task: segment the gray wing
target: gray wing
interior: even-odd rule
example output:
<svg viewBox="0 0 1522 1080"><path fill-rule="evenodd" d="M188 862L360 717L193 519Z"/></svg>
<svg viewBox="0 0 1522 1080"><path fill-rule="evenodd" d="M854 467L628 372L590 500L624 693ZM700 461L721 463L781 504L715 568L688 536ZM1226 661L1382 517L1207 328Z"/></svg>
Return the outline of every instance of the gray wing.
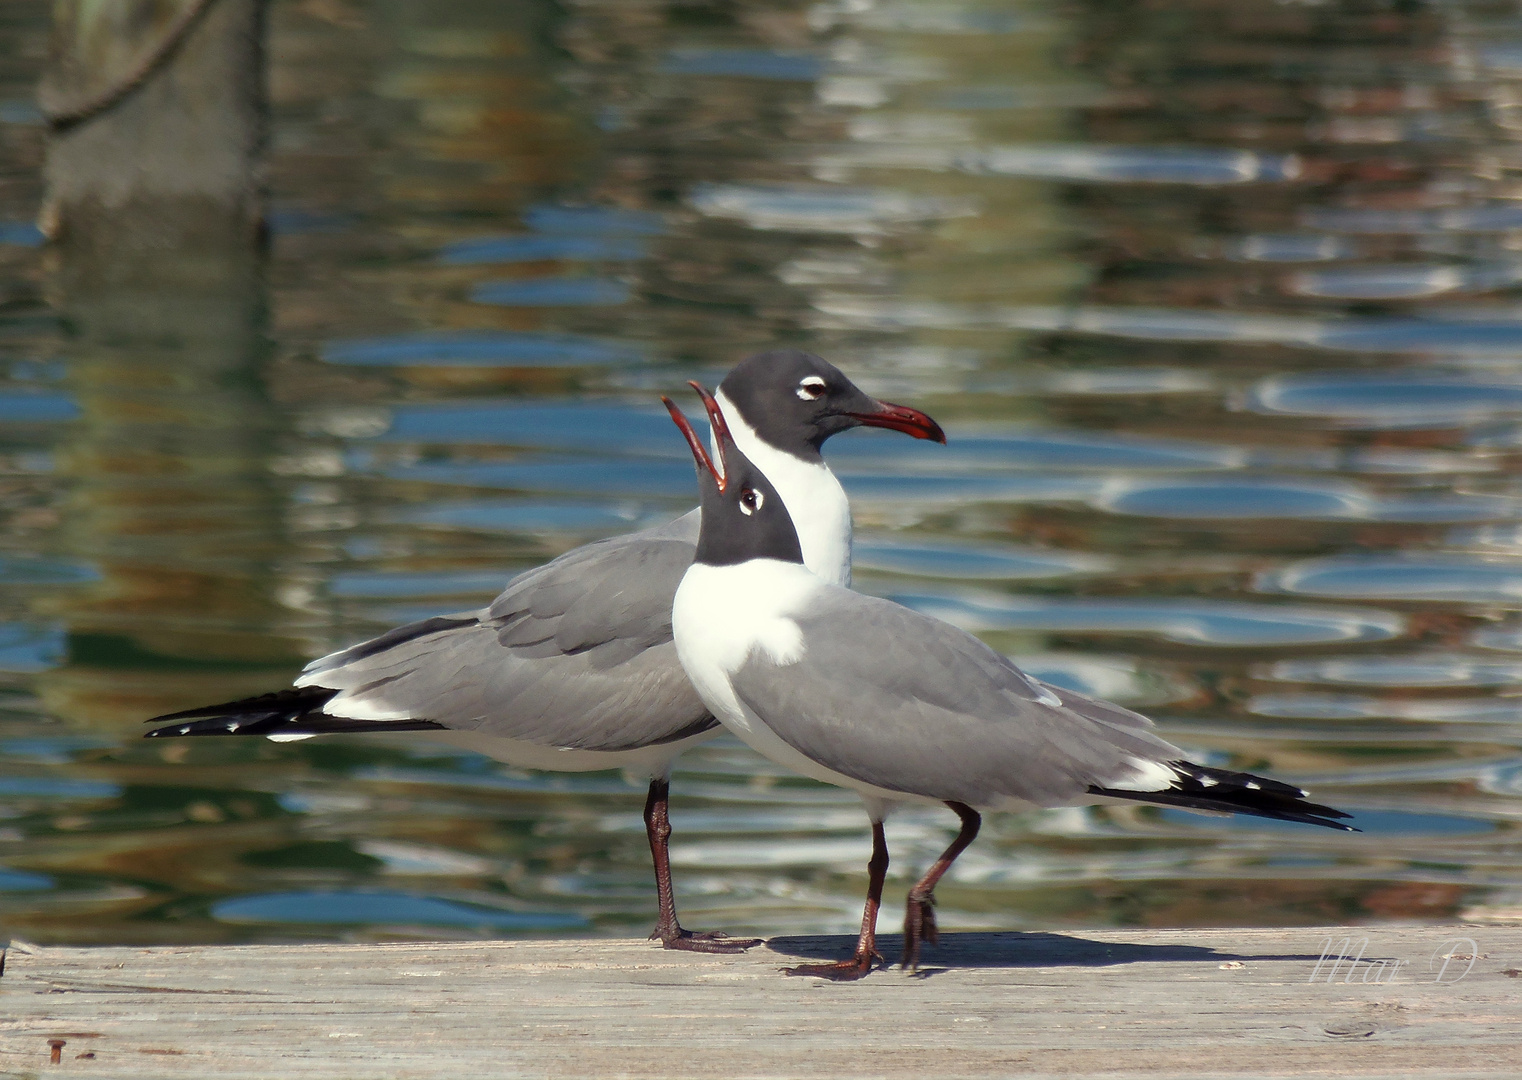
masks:
<svg viewBox="0 0 1522 1080"><path fill-rule="evenodd" d="M586 545L515 578L493 603L481 611L424 620L311 663L296 685L329 687L341 691L323 707L326 713L358 718L431 720L449 727L556 747L608 751L633 749L686 737L716 724L691 687L677 659L671 633L671 607L676 588L692 559L698 527L697 511L659 528Z"/></svg>
<svg viewBox="0 0 1522 1080"><path fill-rule="evenodd" d="M798 662L784 666L754 654L733 678L735 692L785 742L820 765L857 780L892 790L987 807L1012 797L1046 807L1078 800L1091 784L1110 785L1131 779L1134 761L1177 761L1183 753L1150 731L1151 722L1136 713L1030 679L1003 656L957 628L892 603L841 589L826 589L798 621L806 651Z"/></svg>

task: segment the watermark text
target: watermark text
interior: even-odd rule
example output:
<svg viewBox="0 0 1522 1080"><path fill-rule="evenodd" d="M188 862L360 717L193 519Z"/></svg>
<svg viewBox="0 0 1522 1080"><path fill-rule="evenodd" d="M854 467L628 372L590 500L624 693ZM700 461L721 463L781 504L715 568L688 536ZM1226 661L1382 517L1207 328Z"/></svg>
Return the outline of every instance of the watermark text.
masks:
<svg viewBox="0 0 1522 1080"><path fill-rule="evenodd" d="M1418 973L1411 961L1393 958L1365 958L1370 943L1367 937L1360 938L1328 936L1323 942L1320 957L1306 982L1385 984L1394 983L1403 971L1409 980L1445 984L1458 983L1471 972L1476 961L1482 956L1474 939L1462 937L1448 939L1436 948L1429 959L1425 973Z"/></svg>

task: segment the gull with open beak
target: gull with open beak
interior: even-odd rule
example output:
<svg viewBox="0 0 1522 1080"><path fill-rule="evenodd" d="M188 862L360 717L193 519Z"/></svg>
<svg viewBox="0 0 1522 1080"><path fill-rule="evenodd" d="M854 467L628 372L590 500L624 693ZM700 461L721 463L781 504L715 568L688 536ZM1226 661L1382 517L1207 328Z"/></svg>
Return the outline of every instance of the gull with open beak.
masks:
<svg viewBox="0 0 1522 1080"><path fill-rule="evenodd" d="M801 964L788 972L844 980L861 978L875 965L875 921L889 859L882 823L890 807L907 802L944 804L960 815L960 834L907 895L903 965L916 966L921 943L936 937L932 890L954 860L977 837L982 811L1064 806L1119 800L1250 815L1346 829L1341 811L1306 801L1306 792L1275 780L1191 763L1140 714L1035 680L969 633L889 601L859 594L811 571L789 503L764 467L737 444L718 402L696 385L710 417L717 454L711 458L678 407L664 398L697 463L703 511L695 558L675 594L673 629L677 654L699 696L716 717L756 751L804 775L854 790L865 804L874 835L867 903L855 954L836 964Z"/></svg>
<svg viewBox="0 0 1522 1080"><path fill-rule="evenodd" d="M585 545L516 578L486 608L417 621L311 662L288 690L154 718L168 725L149 732L148 737L260 734L284 742L332 733L413 730L516 766L557 771L623 770L651 778L644 815L658 884L659 920L653 935L669 948L731 953L758 942L688 932L677 921L669 863L668 777L677 756L721 731L682 671L672 642L671 617L674 592L692 560L700 529L698 509L666 525ZM845 493L819 453L829 437L857 426L880 427L944 443L941 427L919 410L874 400L826 361L807 353L784 349L750 356L725 377L713 408L727 419L725 431L768 469L779 499L787 501L804 561L821 579L847 585L851 572L851 516Z"/></svg>

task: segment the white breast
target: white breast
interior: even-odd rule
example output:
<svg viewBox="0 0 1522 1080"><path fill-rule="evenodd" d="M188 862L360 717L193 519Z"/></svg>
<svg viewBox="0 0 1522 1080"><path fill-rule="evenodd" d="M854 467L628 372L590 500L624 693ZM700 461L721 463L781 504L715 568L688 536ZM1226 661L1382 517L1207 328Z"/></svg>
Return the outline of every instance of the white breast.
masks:
<svg viewBox="0 0 1522 1080"><path fill-rule="evenodd" d="M840 482L824 463L810 463L770 446L749 425L721 390L716 397L737 446L765 475L782 499L795 526L806 567L827 582L849 587L851 579L852 523L849 503Z"/></svg>
<svg viewBox="0 0 1522 1080"><path fill-rule="evenodd" d="M679 657L691 677L699 670L728 676L738 670L753 652L762 652L778 664L791 664L802 657L802 634L794 618L823 584L817 576L800 564L768 559L755 559L738 565L718 566L694 563L687 571L677 591L673 607L673 632Z"/></svg>
<svg viewBox="0 0 1522 1080"><path fill-rule="evenodd" d="M795 563L757 559L738 565L717 567L696 563L688 570L676 594L673 610L673 631L679 659L702 700L719 721L759 753L803 775L856 791L862 797L873 820L881 820L888 806L902 801L932 801L857 781L809 759L777 736L762 718L740 701L733 688L732 677L753 654L762 654L783 667L801 659L807 647L795 618L821 590L831 588L806 568Z"/></svg>
<svg viewBox="0 0 1522 1080"><path fill-rule="evenodd" d="M763 652L780 665L794 662L803 656L802 633L793 617L823 583L807 569L799 564L759 559L738 565L717 567L694 562L685 575L675 595L672 620L673 635L679 659L703 702L723 723L748 726L746 716L732 690L730 679L754 652Z"/></svg>

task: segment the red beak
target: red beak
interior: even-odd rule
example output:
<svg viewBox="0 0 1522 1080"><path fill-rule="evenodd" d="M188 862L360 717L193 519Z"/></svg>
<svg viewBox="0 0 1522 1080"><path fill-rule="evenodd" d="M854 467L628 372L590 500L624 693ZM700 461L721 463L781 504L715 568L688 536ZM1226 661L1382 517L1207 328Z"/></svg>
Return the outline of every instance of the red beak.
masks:
<svg viewBox="0 0 1522 1080"><path fill-rule="evenodd" d="M716 478L721 494L725 490L728 472L727 447L734 444L727 422L714 396L704 387L696 381L689 380L688 384L696 391L703 403L710 422L719 458L719 465L723 475Z"/></svg>
<svg viewBox="0 0 1522 1080"><path fill-rule="evenodd" d="M732 436L727 426L727 422L714 396L697 381L689 380L688 385L694 389L702 401L714 431L715 439L722 458L725 445L733 442Z"/></svg>
<svg viewBox="0 0 1522 1080"><path fill-rule="evenodd" d="M874 426L902 432L918 439L925 439L945 444L947 439L940 426L925 413L910 407L880 401L875 403L876 409L869 412L851 412L846 414L866 426Z"/></svg>
<svg viewBox="0 0 1522 1080"><path fill-rule="evenodd" d="M721 493L725 492L726 482L727 464L724 460L724 447L730 436L722 414L714 398L697 382L689 382L702 398L714 429L715 441L719 449L720 461L726 468L722 471L716 467L702 441L678 406L664 394L661 398L677 427L681 430L698 465L713 477Z"/></svg>

